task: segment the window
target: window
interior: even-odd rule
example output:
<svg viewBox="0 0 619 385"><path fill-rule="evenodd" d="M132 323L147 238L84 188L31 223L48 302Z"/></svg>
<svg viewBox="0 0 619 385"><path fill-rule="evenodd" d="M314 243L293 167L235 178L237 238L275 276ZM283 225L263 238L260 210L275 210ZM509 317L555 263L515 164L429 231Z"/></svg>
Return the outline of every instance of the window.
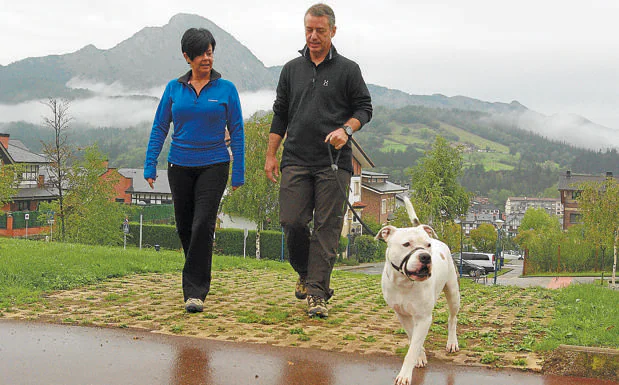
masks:
<svg viewBox="0 0 619 385"><path fill-rule="evenodd" d="M381 214L386 214L387 212L387 201L386 199L382 199L381 202Z"/></svg>
<svg viewBox="0 0 619 385"><path fill-rule="evenodd" d="M30 201L18 201L17 204L17 211L29 211L30 209Z"/></svg>
<svg viewBox="0 0 619 385"><path fill-rule="evenodd" d="M22 181L37 181L38 179L38 173L39 169L38 165L24 165L24 167L21 178Z"/></svg>
<svg viewBox="0 0 619 385"><path fill-rule="evenodd" d="M581 191L572 191L572 199L578 199L581 195Z"/></svg>
<svg viewBox="0 0 619 385"><path fill-rule="evenodd" d="M167 194L145 194L132 194L132 204L155 204L159 205L164 204L172 204L171 195Z"/></svg>
<svg viewBox="0 0 619 385"><path fill-rule="evenodd" d="M571 213L570 216L570 223L572 224L576 224L581 223L581 214L575 213Z"/></svg>

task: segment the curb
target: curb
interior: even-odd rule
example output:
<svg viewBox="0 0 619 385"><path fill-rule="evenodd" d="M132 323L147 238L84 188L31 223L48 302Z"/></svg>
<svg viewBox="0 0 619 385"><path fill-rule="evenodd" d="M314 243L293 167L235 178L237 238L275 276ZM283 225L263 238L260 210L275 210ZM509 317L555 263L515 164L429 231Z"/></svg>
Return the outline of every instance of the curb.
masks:
<svg viewBox="0 0 619 385"><path fill-rule="evenodd" d="M544 360L542 371L545 374L551 374L568 376L595 378L614 381L619 381L619 349L588 347L565 345L561 345L552 352L548 358Z"/></svg>

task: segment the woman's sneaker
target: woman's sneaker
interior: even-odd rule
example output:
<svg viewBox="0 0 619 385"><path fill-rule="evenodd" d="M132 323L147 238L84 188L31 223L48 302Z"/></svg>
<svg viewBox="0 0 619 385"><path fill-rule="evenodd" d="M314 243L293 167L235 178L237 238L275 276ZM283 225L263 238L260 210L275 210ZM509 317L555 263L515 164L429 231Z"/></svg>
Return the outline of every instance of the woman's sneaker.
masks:
<svg viewBox="0 0 619 385"><path fill-rule="evenodd" d="M295 294L296 298L302 300L306 298L307 297L306 278L305 276L299 276L299 277L296 284L295 290Z"/></svg>
<svg viewBox="0 0 619 385"><path fill-rule="evenodd" d="M308 315L311 317L319 317L324 318L328 317L328 310L326 305L326 301L321 297L309 295L307 298L308 304Z"/></svg>
<svg viewBox="0 0 619 385"><path fill-rule="evenodd" d="M189 313L203 312L203 301L199 299L195 298L189 298L185 303L185 310Z"/></svg>

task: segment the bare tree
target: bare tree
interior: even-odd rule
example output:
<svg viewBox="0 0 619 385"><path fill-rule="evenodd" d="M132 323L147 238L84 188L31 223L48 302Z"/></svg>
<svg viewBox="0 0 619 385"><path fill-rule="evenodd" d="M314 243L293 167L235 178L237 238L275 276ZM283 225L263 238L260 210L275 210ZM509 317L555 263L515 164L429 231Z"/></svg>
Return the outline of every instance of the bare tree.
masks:
<svg viewBox="0 0 619 385"><path fill-rule="evenodd" d="M49 184L57 190L59 199L59 211L58 216L60 220L61 239L64 240L65 236L65 223L64 202L65 190L68 182L69 164L73 156L73 149L69 144L67 138L67 132L69 128L69 123L72 119L68 112L71 103L65 99L58 99L50 97L47 102L42 102L51 110L51 117L43 117L43 121L45 126L54 130L54 140L48 143L42 142L43 152L46 157L50 162L49 179Z"/></svg>

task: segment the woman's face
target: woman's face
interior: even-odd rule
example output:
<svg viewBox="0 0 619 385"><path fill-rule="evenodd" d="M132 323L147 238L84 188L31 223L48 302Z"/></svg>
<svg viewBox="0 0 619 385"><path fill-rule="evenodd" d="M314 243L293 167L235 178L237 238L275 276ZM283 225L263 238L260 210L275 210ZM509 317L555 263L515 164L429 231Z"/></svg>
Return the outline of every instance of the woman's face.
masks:
<svg viewBox="0 0 619 385"><path fill-rule="evenodd" d="M209 76L212 69L213 63L213 50L211 45L209 45L208 50L201 54L202 55L197 55L192 61L187 53L183 53L184 56L188 63L189 63L193 73L198 76Z"/></svg>

